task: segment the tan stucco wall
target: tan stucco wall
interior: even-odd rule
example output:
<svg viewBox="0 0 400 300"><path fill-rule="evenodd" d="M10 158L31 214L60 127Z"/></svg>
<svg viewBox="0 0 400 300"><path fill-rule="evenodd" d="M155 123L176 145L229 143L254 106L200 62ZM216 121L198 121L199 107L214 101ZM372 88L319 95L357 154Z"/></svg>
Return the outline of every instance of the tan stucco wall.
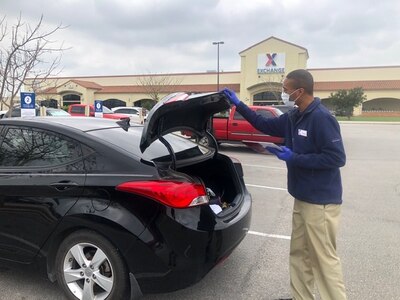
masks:
<svg viewBox="0 0 400 300"><path fill-rule="evenodd" d="M140 85L140 78L155 77L159 76L164 77L169 77L172 84L176 82L182 85L201 84L216 84L217 80L217 73L213 72L209 73L197 73L165 74L136 75L126 76L104 76L82 77L71 77L49 78L45 83L41 85L41 89L63 85L72 79L76 79L85 81L94 82L102 86L117 86L136 85ZM219 72L219 80L220 84L226 84L239 83L240 79L240 72ZM29 90L29 78L26 82L26 86Z"/></svg>
<svg viewBox="0 0 400 300"><path fill-rule="evenodd" d="M133 105L134 101L149 98L149 95L141 93L102 93L95 90L85 88L75 83L69 82L74 79L96 83L102 86L117 86L140 85L140 80L149 77L159 76L164 77L168 76L171 84L189 85L204 84L217 84L217 73L211 72L209 73L200 73L160 74L142 75L120 76L100 76L86 77L50 78L40 86L41 90L52 87L58 87L57 90L60 94L55 94L37 95L38 100L50 99L51 98L61 101L63 95L70 93L81 95L81 102L84 104L93 104L95 100L118 99L124 101L129 105ZM237 84L240 80L240 72L220 72L218 76L221 90L225 84ZM31 84L31 80L27 80L25 86L25 91L32 92ZM161 97L167 94L160 94Z"/></svg>
<svg viewBox="0 0 400 300"><path fill-rule="evenodd" d="M308 69L313 76L315 81L323 82L324 81L351 81L384 80L400 80L400 66L389 66L387 67L371 67L349 68L344 68L338 69L334 68L330 69Z"/></svg>
<svg viewBox="0 0 400 300"><path fill-rule="evenodd" d="M240 86L241 84L240 98L247 103L251 103L252 96L254 95L255 91L249 90L249 87L262 83L267 83L270 87L272 83L280 83L283 81L285 74L293 70L307 67L307 62L308 56L307 52L304 48L298 47L292 44L285 43L278 39L270 38L253 46L248 49L243 51L240 53L241 59L241 77ZM264 54L267 53L285 53L285 73L262 74L258 74L257 70L258 56L260 54Z"/></svg>
<svg viewBox="0 0 400 300"><path fill-rule="evenodd" d="M334 69L308 69L313 76L315 82L320 82L329 81L333 82L338 81L358 81L381 80L400 80L400 66L383 66L381 67L369 67ZM364 103L371 100L385 98L400 99L400 90L364 90L364 95L367 97ZM332 90L333 91L318 91L314 95L323 99L329 98L331 94L337 92ZM354 116L362 115L362 104L354 109Z"/></svg>
<svg viewBox="0 0 400 300"><path fill-rule="evenodd" d="M134 102L143 99L148 99L149 97L148 95L139 93L131 94L113 93L115 94L109 93L97 93L95 97L96 99L94 100L99 100L118 99L126 102L127 106L134 106ZM165 95L160 95L163 96Z"/></svg>
<svg viewBox="0 0 400 300"><path fill-rule="evenodd" d="M366 100L364 101L369 101L380 98L389 98L400 99L400 91L392 90L383 90L375 91L367 90L369 91L364 91L365 97L366 95ZM331 93L337 92L335 91L326 91L320 92L322 91L316 91L315 96L320 98L323 99L329 98Z"/></svg>
<svg viewBox="0 0 400 300"><path fill-rule="evenodd" d="M91 92L85 92L85 93L81 95L81 103L84 104L93 104L95 100L99 100L118 99L126 102L127 106L134 106L134 102L138 100L148 98L148 96L144 94L137 94L133 95L133 96L129 94L117 93L113 94L109 93L100 94L102 93L95 94L92 90ZM37 97L37 101L49 99L57 99L61 106L62 104L62 95L56 94L46 94L46 96L39 95L39 97Z"/></svg>

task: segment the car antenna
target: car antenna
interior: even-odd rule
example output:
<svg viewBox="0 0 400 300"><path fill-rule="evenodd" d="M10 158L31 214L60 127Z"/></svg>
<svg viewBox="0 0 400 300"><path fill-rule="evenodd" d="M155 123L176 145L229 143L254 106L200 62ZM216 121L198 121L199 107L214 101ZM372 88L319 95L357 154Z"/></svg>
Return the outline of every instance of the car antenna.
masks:
<svg viewBox="0 0 400 300"><path fill-rule="evenodd" d="M124 118L116 122L123 130L128 131L128 130L130 127L130 118Z"/></svg>

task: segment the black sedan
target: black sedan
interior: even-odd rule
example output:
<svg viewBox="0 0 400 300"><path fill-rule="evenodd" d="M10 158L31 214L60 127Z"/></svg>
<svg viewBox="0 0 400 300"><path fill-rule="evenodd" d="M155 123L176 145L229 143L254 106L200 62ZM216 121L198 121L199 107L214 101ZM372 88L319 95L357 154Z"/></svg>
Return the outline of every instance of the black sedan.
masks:
<svg viewBox="0 0 400 300"><path fill-rule="evenodd" d="M236 248L249 230L251 215L251 198L244 185L242 168L239 162L219 153L214 139L206 130L209 117L230 105L221 93L198 95L175 94L165 98L151 111L145 125L130 125L128 120L118 121L99 118L39 117L28 119L12 118L0 120L0 258L22 263L46 263L49 280L58 282L69 299L135 299L143 293L166 292L186 287L198 281ZM209 139L208 146L199 145L174 133L189 129Z"/></svg>

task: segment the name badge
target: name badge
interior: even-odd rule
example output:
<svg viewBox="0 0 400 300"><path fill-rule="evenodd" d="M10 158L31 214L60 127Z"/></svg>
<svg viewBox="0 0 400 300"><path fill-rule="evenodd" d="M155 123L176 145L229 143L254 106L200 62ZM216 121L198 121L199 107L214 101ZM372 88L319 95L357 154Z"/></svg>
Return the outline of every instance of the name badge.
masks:
<svg viewBox="0 0 400 300"><path fill-rule="evenodd" d="M301 136L307 137L307 131L302 129L298 129L298 135Z"/></svg>

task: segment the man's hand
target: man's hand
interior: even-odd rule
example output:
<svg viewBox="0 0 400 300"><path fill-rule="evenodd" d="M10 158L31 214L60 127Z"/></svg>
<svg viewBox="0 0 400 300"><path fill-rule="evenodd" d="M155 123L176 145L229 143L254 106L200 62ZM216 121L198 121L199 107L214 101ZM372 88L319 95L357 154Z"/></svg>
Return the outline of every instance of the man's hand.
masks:
<svg viewBox="0 0 400 300"><path fill-rule="evenodd" d="M266 149L270 152L274 154L281 160L288 162L293 158L293 153L291 149L285 146L283 146L280 150L276 148L270 147L266 147Z"/></svg>
<svg viewBox="0 0 400 300"><path fill-rule="evenodd" d="M234 91L231 90L227 88L224 88L222 91L228 99L230 102L231 103L235 105L236 107L240 102L240 101L237 97Z"/></svg>

